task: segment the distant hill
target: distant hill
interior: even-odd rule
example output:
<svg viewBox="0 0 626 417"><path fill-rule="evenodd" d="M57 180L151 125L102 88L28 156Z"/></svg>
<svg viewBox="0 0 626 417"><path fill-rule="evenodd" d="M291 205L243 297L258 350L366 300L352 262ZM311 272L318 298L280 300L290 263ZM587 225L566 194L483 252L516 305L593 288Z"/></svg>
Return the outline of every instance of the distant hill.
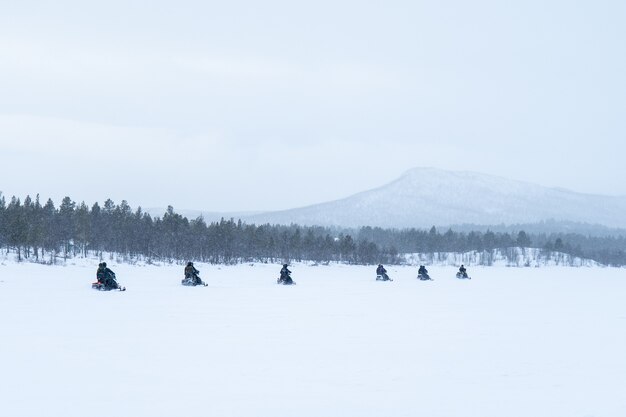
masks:
<svg viewBox="0 0 626 417"><path fill-rule="evenodd" d="M452 225L500 225L533 224L543 222L570 224L601 225L610 228L626 228L626 196L605 196L579 193L559 188L550 188L524 182L471 172L457 172L428 168L414 168L396 180L384 186L339 200L288 210L236 216L249 223L296 224L347 227L376 226L388 228L402 228L411 227L424 228L432 226L445 227Z"/></svg>

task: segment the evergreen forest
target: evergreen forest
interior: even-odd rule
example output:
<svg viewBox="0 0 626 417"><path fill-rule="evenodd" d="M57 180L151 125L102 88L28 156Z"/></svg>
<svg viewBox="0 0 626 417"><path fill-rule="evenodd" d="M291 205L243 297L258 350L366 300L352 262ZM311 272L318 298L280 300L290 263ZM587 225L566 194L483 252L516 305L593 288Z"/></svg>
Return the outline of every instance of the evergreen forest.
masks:
<svg viewBox="0 0 626 417"><path fill-rule="evenodd" d="M399 264L404 262L403 254L414 253L431 254L445 252L462 253L472 251L487 252L515 247L528 248L540 248L543 254L561 253L592 260L611 266L626 266L626 239L622 236L594 236L571 233L527 233L523 230L509 232L437 230L434 226L428 230L416 229L387 229L368 227L349 229L294 225L246 224L240 220L228 219L208 223L202 218L189 219L179 214L170 206L161 217L153 217L140 208L132 209L125 200L116 205L111 199L90 206L65 197L57 208L51 199L42 204L38 196L21 199L13 196L8 202L0 192L0 247L7 252L15 251L19 260L28 259L40 262L54 263L60 258L82 257L114 253L128 260L140 258L145 260L180 262L189 260L220 264L232 264L246 262L283 262L287 261L338 262L354 264Z"/></svg>

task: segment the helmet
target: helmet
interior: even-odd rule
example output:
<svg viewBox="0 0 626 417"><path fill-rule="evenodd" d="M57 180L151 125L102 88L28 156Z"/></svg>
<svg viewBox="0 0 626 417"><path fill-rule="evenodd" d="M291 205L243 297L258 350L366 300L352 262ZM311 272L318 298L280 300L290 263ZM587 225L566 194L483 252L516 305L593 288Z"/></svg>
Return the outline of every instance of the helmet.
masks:
<svg viewBox="0 0 626 417"><path fill-rule="evenodd" d="M283 267L286 268L288 267L288 264L283 264Z"/></svg>
<svg viewBox="0 0 626 417"><path fill-rule="evenodd" d="M193 266L193 262L189 262L188 261L187 266Z"/></svg>
<svg viewBox="0 0 626 417"><path fill-rule="evenodd" d="M102 263L99 263L98 266L100 269L102 267Z"/></svg>
<svg viewBox="0 0 626 417"><path fill-rule="evenodd" d="M107 267L107 266L106 262L104 262L100 265L102 265L102 267Z"/></svg>

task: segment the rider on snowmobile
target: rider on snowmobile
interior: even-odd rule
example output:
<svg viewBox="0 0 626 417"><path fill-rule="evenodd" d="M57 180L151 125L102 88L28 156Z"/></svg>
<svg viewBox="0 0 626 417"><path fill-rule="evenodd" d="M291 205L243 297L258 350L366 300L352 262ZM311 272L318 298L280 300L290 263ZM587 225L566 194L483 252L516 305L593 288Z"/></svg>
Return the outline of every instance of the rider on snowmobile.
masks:
<svg viewBox="0 0 626 417"><path fill-rule="evenodd" d="M96 273L97 281L100 284L104 285L106 278L106 273L102 263L99 263L98 268Z"/></svg>
<svg viewBox="0 0 626 417"><path fill-rule="evenodd" d="M99 266L97 272L97 276L98 282L108 289L118 289L118 284L116 280L116 275L112 270L108 268L106 262L99 263Z"/></svg>
<svg viewBox="0 0 626 417"><path fill-rule="evenodd" d="M422 276L425 278L430 278L428 274L428 272L424 265L420 265L420 267L418 271L418 276Z"/></svg>
<svg viewBox="0 0 626 417"><path fill-rule="evenodd" d="M390 280L390 279L385 268L384 268L382 264L379 264L376 271L377 275L377 276L381 276L383 279L384 280Z"/></svg>
<svg viewBox="0 0 626 417"><path fill-rule="evenodd" d="M199 276L199 270L198 270L194 267L193 262L188 262L184 270L184 274L186 279L191 279L196 285L201 283L201 280Z"/></svg>
<svg viewBox="0 0 626 417"><path fill-rule="evenodd" d="M466 267L465 269L463 263L459 269L459 273L460 273L462 277L466 278L468 277Z"/></svg>
<svg viewBox="0 0 626 417"><path fill-rule="evenodd" d="M288 268L288 264L283 264L283 266L280 272L280 277L278 281L279 283L288 284L294 283L291 277L290 276L291 272Z"/></svg>

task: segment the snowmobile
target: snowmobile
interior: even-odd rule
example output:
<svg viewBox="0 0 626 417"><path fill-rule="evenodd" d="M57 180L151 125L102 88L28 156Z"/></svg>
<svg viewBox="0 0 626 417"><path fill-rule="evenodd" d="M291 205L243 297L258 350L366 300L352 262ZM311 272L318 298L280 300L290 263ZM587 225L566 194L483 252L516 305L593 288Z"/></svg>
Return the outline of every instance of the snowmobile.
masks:
<svg viewBox="0 0 626 417"><path fill-rule="evenodd" d="M422 273L423 274L418 274L418 277L416 277L420 280L433 280L428 274Z"/></svg>
<svg viewBox="0 0 626 417"><path fill-rule="evenodd" d="M116 279L115 274L111 272L109 277L106 279L101 281L99 280L93 283L92 284L92 289L103 291L108 291L115 290L124 291L127 289L124 287L119 285Z"/></svg>
<svg viewBox="0 0 626 417"><path fill-rule="evenodd" d="M386 273L384 274L378 274L376 277L376 281L393 281Z"/></svg>
<svg viewBox="0 0 626 417"><path fill-rule="evenodd" d="M201 280L199 276L193 277L195 276L188 276L190 277L185 277L181 282L182 285L187 286L203 286L205 287L209 285L207 284Z"/></svg>
<svg viewBox="0 0 626 417"><path fill-rule="evenodd" d="M296 282L292 280L291 276L289 275L281 275L277 280L277 284L288 285L296 285Z"/></svg>
<svg viewBox="0 0 626 417"><path fill-rule="evenodd" d="M471 279L471 278L467 273L463 273L459 271L459 272L456 273L456 278L461 279Z"/></svg>

